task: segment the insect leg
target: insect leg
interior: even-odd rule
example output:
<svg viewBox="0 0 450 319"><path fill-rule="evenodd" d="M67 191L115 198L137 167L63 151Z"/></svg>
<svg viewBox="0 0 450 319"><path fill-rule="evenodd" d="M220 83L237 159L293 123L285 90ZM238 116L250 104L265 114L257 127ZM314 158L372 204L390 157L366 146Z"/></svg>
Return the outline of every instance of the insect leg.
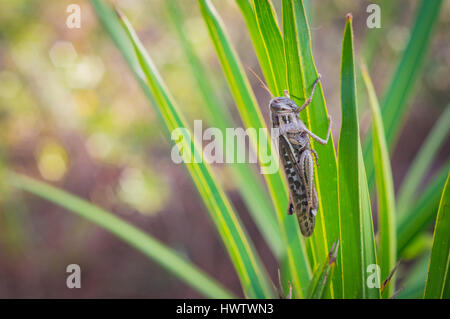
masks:
<svg viewBox="0 0 450 319"><path fill-rule="evenodd" d="M332 122L331 117L329 117L329 125L327 135L325 139L323 139L319 137L310 131L308 129L304 128L305 132L315 140L321 144L323 145L327 144L328 140L330 135Z"/></svg>
<svg viewBox="0 0 450 319"><path fill-rule="evenodd" d="M316 151L313 149L311 149L311 151L314 156L315 162L316 162L316 166L319 167L318 159L318 155Z"/></svg>
<svg viewBox="0 0 450 319"><path fill-rule="evenodd" d="M316 86L318 83L321 77L320 73L318 76L318 77L313 84L311 94L308 98L304 103L304 104L297 109L296 112L297 113L301 112L307 106L311 103L312 99Z"/></svg>

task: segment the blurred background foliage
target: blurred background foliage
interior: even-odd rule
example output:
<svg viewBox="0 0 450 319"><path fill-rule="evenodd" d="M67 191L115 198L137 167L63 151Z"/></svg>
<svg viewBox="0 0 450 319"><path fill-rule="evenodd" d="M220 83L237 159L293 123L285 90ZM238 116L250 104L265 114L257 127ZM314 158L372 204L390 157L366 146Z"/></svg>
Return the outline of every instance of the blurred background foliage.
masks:
<svg viewBox="0 0 450 319"><path fill-rule="evenodd" d="M50 182L118 215L142 228L186 256L237 294L241 293L238 279L210 220L205 218L205 209L183 168L171 162L169 137L117 50L105 32L87 1L34 1L19 0L0 3L0 174L9 169ZM0 183L0 297L190 297L199 295L117 239L85 221L73 216L59 213L61 208L37 198L12 190ZM382 7L382 29L368 29L366 7L371 1L308 1L315 58L322 80L329 111L334 120L333 130L336 143L340 126L339 77L342 26L346 12L352 12L354 20L356 56L366 59L378 94L384 93L397 61L408 41L410 28L418 1L373 1ZM444 1L424 66L416 85L403 129L391 157L394 185L397 191L417 151L450 100L450 78L447 73L450 62L450 2ZM191 125L195 119L207 119L201 97L163 0L116 0L117 4L130 20L144 43ZM237 123L241 125L196 0L179 1L185 19L184 30L213 80L212 84ZM214 1L244 65L259 70L253 48L236 1ZM250 218L242 200L222 164L214 166L219 177L271 274L276 274L277 263ZM422 236L405 254L415 260L411 273L423 263L431 245L431 234ZM65 285L65 267L71 263L80 264L83 272L83 290L68 290ZM448 137L429 169L426 183L450 157ZM72 3L81 5L81 29L68 29L66 7ZM359 99L362 135L367 133L370 121L370 110L361 84ZM250 78L266 121L268 117L268 96L254 78ZM281 1L274 1L277 12L281 15Z"/></svg>

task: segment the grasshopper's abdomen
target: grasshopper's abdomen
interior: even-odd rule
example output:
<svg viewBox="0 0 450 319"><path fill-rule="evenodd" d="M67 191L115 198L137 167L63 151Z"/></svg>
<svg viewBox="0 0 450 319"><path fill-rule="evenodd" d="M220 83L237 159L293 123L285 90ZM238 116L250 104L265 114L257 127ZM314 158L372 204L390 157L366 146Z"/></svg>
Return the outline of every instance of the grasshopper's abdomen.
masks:
<svg viewBox="0 0 450 319"><path fill-rule="evenodd" d="M284 168L286 177L288 182L291 203L296 214L302 234L306 237L311 236L314 230L315 222L315 210L317 210L317 196L314 187L313 181L309 172L312 164L312 158L309 149L303 150L298 149L287 141L285 137L280 136L279 145L280 159Z"/></svg>

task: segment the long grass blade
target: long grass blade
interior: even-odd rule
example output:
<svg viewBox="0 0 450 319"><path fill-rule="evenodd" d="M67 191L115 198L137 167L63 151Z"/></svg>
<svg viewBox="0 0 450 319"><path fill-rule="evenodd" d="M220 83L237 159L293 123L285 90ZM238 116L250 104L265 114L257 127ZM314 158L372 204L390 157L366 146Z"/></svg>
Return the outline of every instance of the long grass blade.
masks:
<svg viewBox="0 0 450 319"><path fill-rule="evenodd" d="M425 58L432 34L433 28L437 21L442 1L440 0L422 0L418 7L413 29L409 41L397 67L387 92L382 101L382 105L381 112L389 149L392 150L395 145L396 140L409 106L408 100L414 91L415 84L420 74L421 67ZM364 144L364 159L368 175L369 185L373 185L374 171L374 165L372 151L372 138L370 134Z"/></svg>
<svg viewBox="0 0 450 319"><path fill-rule="evenodd" d="M309 28L302 2L289 0L282 0L283 18L283 34L287 74L287 83L291 98L299 105L303 104L310 93L311 86L305 87L305 73L303 69L307 70L309 83L312 84L318 76L312 55ZM331 244L339 238L339 222L337 196L336 156L331 136L328 144L324 146L317 144L315 150L320 153L320 166L315 168L315 185L318 192L319 208L314 234L307 241L312 264L316 268L318 261L316 256L323 256L328 251ZM300 113L300 117L307 127L313 131L327 129L328 119L325 102L320 82L310 105ZM338 297L342 289L340 284L341 276L340 265L338 260L337 265L337 275L333 276L333 282L337 282ZM329 296L334 297L335 284L330 284L331 291ZM318 115L312 124L310 114Z"/></svg>
<svg viewBox="0 0 450 319"><path fill-rule="evenodd" d="M448 161L438 172L423 193L410 210L399 216L397 226L397 231L398 256L401 256L409 244L413 242L415 238L428 228L436 218L440 197L448 174L450 169L450 161Z"/></svg>
<svg viewBox="0 0 450 319"><path fill-rule="evenodd" d="M435 298L446 299L450 298L450 238L449 234L450 230L450 178L450 174L449 174L442 194L433 237L433 246L431 252L430 261L425 289L424 298Z"/></svg>
<svg viewBox="0 0 450 319"><path fill-rule="evenodd" d="M379 289L366 287L365 272L369 264L376 264L376 259L372 220L370 205L370 200L360 144L356 97L352 23L351 15L348 16L343 37L341 71L341 97L342 125L339 139L338 158L339 186L339 196L341 224L341 255L343 275L342 285L344 298L379 298Z"/></svg>
<svg viewBox="0 0 450 319"><path fill-rule="evenodd" d="M292 91L290 85L295 81L295 85L299 83L293 78L299 79L303 84L303 74L300 63L300 56L298 48L298 42L293 15L293 9L282 13L291 15L283 15L283 25L284 37L282 37L277 21L277 16L272 4L269 0L258 1L253 1L255 10L256 18L259 27L261 38L264 43L271 68L272 76L275 81L275 87L271 89L274 96L284 96L284 90L289 89L290 94L300 105L306 100L304 90L300 91ZM322 234L323 228L318 217L317 229L311 237L305 240L308 256L312 267L316 266L317 260L316 256L322 256L327 253L326 242L324 247L322 238L318 233ZM319 251L317 237L322 245L323 249ZM301 115L307 118L307 111ZM297 67L294 69L289 69L288 62L290 67ZM283 5L285 8L286 4L284 1ZM286 43L287 48L283 47ZM308 121L304 123L308 124Z"/></svg>
<svg viewBox="0 0 450 319"><path fill-rule="evenodd" d="M361 194L360 193L361 203L360 201L361 209L360 213L361 223L361 232L362 246L361 250L363 257L362 263L363 265L363 273L367 272L370 265L378 264L377 259L374 229L371 206L370 195L366 173L363 160L361 145L358 145L359 151L359 179ZM376 299L380 298L380 290L375 287L369 287L364 281L362 293L364 298ZM362 280L366 279L367 275Z"/></svg>
<svg viewBox="0 0 450 319"><path fill-rule="evenodd" d="M281 234L268 194L263 187L261 179L256 175L256 171L248 163L229 164L229 171L235 182L252 217L276 257L281 258L284 254L285 249L281 239ZM236 126L225 106L223 100L218 97L210 80L211 78L194 49L186 33L183 28L184 18L178 5L175 0L167 1L168 10L185 53L188 58L191 69L204 102L206 111L210 114L210 118L211 126L216 127L225 134L227 128L232 128ZM235 143L233 154L237 154L238 148Z"/></svg>
<svg viewBox="0 0 450 319"><path fill-rule="evenodd" d="M195 159L186 162L186 166L198 190L223 241L237 272L243 289L246 296L256 298L269 297L273 295L267 276L255 251L231 206L216 180L209 165L201 160L201 151L195 140L191 138L192 134L188 130L180 113L156 68L140 42L131 26L125 17L121 16L120 21L123 28L128 37L128 41L133 45L137 59L154 99L169 131L173 131L177 129L180 134L177 144L185 159Z"/></svg>
<svg viewBox="0 0 450 319"><path fill-rule="evenodd" d="M181 280L207 297L214 298L233 298L233 295L208 275L184 258L180 256L173 250L146 233L116 216L82 199L50 185L16 173L8 173L8 179L11 184L18 188L47 200L72 212L90 221L115 235L141 252L167 270L171 272Z"/></svg>
<svg viewBox="0 0 450 319"><path fill-rule="evenodd" d="M422 145L418 153L415 157L403 181L398 194L397 208L400 215L411 207L412 202L411 200L416 194L421 182L432 163L436 154L441 146L445 141L450 129L450 105L448 105L431 131Z"/></svg>
<svg viewBox="0 0 450 319"><path fill-rule="evenodd" d="M373 129L373 148L378 206L378 258L380 263L381 273L381 278L386 278L395 265L397 249L396 245L395 206L395 199L392 173L387 145L377 97L371 80L364 63L361 68L362 76L367 90L373 121L372 125ZM395 279L392 279L384 296L389 297L395 292Z"/></svg>
<svg viewBox="0 0 450 319"><path fill-rule="evenodd" d="M284 48L282 35L277 23L276 14L270 0L253 0L254 4L256 19L264 45L266 50L269 63L272 73L274 79L275 87L271 89L274 96L282 96L285 89L287 89L286 78L286 64L284 52Z"/></svg>
<svg viewBox="0 0 450 319"><path fill-rule="evenodd" d="M259 62L266 81L269 88L274 92L276 88L274 75L267 55L268 54L257 23L255 14L253 6L250 0L235 0L241 11L247 26L247 28Z"/></svg>
<svg viewBox="0 0 450 319"><path fill-rule="evenodd" d="M201 10L230 88L242 120L246 128L266 128L259 108L243 68L231 43L225 31L222 21L209 0L199 0ZM277 170L274 174L264 174L265 179L273 202L282 234L282 238L286 248L286 257L295 295L298 298L304 295L303 289L307 288L311 274L309 263L306 257L305 249L301 240L299 228L294 216L288 216L286 212L288 200L287 191L287 187L281 175L281 170ZM266 130L259 130L266 136L259 139L260 144L254 139L250 139L251 144L256 154L261 155L257 150L262 147L267 150L271 150L271 144ZM264 158L259 157L260 163L264 163Z"/></svg>
<svg viewBox="0 0 450 319"><path fill-rule="evenodd" d="M291 1L282 1L282 8L283 34L284 56L287 81L285 89L287 88L291 99L292 99L299 105L303 104L305 100L305 94L303 74L300 58L299 46L293 9ZM305 240L308 256L312 269L318 268L316 256L323 256L324 254L316 250L316 239L314 238L321 229L320 224L317 220L313 236ZM302 112L299 115L302 121L310 128L307 108ZM276 24L275 20L272 24Z"/></svg>
<svg viewBox="0 0 450 319"><path fill-rule="evenodd" d="M311 238L315 243L315 255L322 256L328 252L331 246L336 240L340 238L340 228L338 194L337 167L337 162L333 137L331 132L329 141L326 145L322 145L312 140L313 147L318 154L320 165L316 170L315 185L318 193L319 201L319 210L316 219L316 228L315 233ZM304 83L304 98L310 94L312 85L319 75L313 57L310 28L304 6L302 1L289 0L283 8L293 10L294 24L296 28L296 35L299 47L301 67ZM311 131L322 137L326 136L329 122L327 109L321 82L319 81L315 94L311 103L306 110L307 119L304 118ZM341 281L342 275L340 254L336 261L335 272L332 285L335 298L342 298L342 285ZM295 77L300 78L300 74L296 74L297 70L294 68L288 70L288 80ZM297 84L299 89L301 84ZM294 83L291 80L290 85ZM296 90L296 86L292 87Z"/></svg>

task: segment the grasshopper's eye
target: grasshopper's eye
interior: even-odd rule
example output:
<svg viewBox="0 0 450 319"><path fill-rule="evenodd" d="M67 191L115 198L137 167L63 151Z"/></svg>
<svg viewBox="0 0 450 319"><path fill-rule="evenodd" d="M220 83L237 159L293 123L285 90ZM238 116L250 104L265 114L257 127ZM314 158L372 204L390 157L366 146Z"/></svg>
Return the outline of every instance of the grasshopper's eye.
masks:
<svg viewBox="0 0 450 319"><path fill-rule="evenodd" d="M294 110L296 110L298 108L297 104L293 101L292 100L289 104L290 107Z"/></svg>
<svg viewBox="0 0 450 319"><path fill-rule="evenodd" d="M291 110L290 104L290 100L288 98L282 97L277 97L271 100L269 105L272 110L278 112L287 112Z"/></svg>

